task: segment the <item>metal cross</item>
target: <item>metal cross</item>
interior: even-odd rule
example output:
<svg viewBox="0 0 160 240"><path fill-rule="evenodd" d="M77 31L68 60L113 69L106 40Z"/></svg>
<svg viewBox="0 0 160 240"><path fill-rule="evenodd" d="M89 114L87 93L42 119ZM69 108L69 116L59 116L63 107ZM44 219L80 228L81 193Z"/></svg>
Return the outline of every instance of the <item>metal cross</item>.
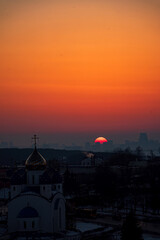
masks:
<svg viewBox="0 0 160 240"><path fill-rule="evenodd" d="M35 134L32 139L34 140L34 144L36 148L37 142L38 138L39 139L36 134Z"/></svg>

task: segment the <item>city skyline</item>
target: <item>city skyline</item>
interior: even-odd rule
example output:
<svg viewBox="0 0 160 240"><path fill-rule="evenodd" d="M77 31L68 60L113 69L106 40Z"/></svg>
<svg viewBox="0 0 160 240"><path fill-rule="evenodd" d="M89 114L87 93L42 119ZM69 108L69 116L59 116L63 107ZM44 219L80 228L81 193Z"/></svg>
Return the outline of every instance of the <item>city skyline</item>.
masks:
<svg viewBox="0 0 160 240"><path fill-rule="evenodd" d="M106 137L107 141L102 144L99 143L101 142L96 142L97 137L93 135L87 137L83 135L81 135L81 141L76 141L77 137L76 135L72 136L68 135L54 135L50 134L49 136L45 134L42 134L38 135L37 140L37 146L40 148L52 148L57 149L76 150L101 151L112 151L115 149L122 148L120 149L130 148L131 150L135 150L136 148L140 146L143 150L155 150L159 153L160 145L160 138L156 138L149 134L145 132L140 132L142 133L139 133L135 136L131 138L130 137L126 135L125 138L123 135L123 140L115 141L117 140L116 136L110 136ZM34 146L33 135L19 135L15 134L17 135L11 137L11 135L9 136L5 135L4 138L0 138L0 148L33 148ZM63 137L63 140L60 138Z"/></svg>

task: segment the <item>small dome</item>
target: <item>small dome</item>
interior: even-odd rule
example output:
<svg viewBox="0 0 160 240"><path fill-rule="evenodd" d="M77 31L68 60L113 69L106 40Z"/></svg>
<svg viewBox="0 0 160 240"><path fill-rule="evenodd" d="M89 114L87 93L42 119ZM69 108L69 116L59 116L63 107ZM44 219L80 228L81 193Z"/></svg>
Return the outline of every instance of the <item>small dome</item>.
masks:
<svg viewBox="0 0 160 240"><path fill-rule="evenodd" d="M41 170L45 169L46 165L46 161L41 154L37 151L36 146L33 152L28 158L25 163L27 169L30 170Z"/></svg>
<svg viewBox="0 0 160 240"><path fill-rule="evenodd" d="M19 213L17 217L20 218L32 218L39 217L38 213L34 208L30 207L26 207L22 209Z"/></svg>

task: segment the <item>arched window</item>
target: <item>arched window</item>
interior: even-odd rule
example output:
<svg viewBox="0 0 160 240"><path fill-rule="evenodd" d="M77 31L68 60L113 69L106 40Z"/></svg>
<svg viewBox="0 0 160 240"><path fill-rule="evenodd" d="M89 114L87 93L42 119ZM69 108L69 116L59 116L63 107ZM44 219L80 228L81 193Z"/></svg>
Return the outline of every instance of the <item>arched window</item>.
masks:
<svg viewBox="0 0 160 240"><path fill-rule="evenodd" d="M33 174L32 176L32 183L33 185L35 181L34 176Z"/></svg>
<svg viewBox="0 0 160 240"><path fill-rule="evenodd" d="M24 229L26 229L27 225L26 226L26 221L24 221Z"/></svg>
<svg viewBox="0 0 160 240"><path fill-rule="evenodd" d="M36 222L32 221L32 226L33 230L35 227L35 223Z"/></svg>
<svg viewBox="0 0 160 240"><path fill-rule="evenodd" d="M61 215L61 208L59 208L59 227L61 230L61 220L62 222Z"/></svg>

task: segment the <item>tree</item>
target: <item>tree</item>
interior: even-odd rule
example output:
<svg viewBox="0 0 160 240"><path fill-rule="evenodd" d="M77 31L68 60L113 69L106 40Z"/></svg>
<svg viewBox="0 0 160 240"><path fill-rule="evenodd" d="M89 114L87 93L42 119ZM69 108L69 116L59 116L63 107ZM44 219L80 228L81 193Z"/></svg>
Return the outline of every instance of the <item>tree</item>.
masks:
<svg viewBox="0 0 160 240"><path fill-rule="evenodd" d="M142 160L144 156L144 154L143 150L139 145L136 149L136 153L138 160Z"/></svg>
<svg viewBox="0 0 160 240"><path fill-rule="evenodd" d="M69 169L68 171L68 166L64 174L64 182L63 186L64 194L65 196L79 193L79 183L77 182L76 175L72 173L70 173Z"/></svg>
<svg viewBox="0 0 160 240"><path fill-rule="evenodd" d="M106 201L107 200L113 204L115 197L116 199L117 191L117 186L118 182L116 174L108 167L104 167L100 166L96 169L95 180L95 187L96 191L102 198L102 199Z"/></svg>
<svg viewBox="0 0 160 240"><path fill-rule="evenodd" d="M51 159L53 160L49 160L47 163L49 168L56 169L54 170L59 170L60 168L60 164L58 160L56 159Z"/></svg>
<svg viewBox="0 0 160 240"><path fill-rule="evenodd" d="M131 212L126 218L126 219L123 224L121 232L121 240L143 240L141 227L140 227L134 214Z"/></svg>

